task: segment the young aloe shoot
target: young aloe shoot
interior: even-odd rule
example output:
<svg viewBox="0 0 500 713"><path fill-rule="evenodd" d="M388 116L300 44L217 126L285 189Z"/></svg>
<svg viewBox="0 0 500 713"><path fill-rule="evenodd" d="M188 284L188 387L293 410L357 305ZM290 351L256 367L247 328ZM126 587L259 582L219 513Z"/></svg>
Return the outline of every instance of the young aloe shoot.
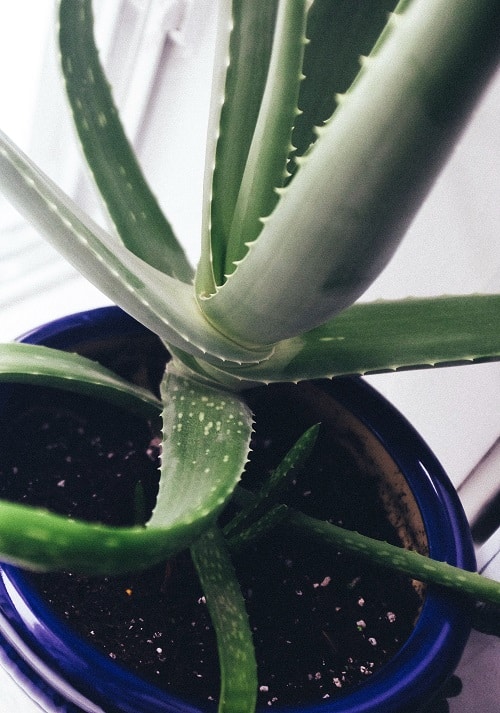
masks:
<svg viewBox="0 0 500 713"><path fill-rule="evenodd" d="M219 0L212 103L208 131L200 263L194 271L150 189L122 127L94 44L91 0L59 0L59 42L66 89L82 148L115 229L109 232L94 222L6 137L0 134L0 182L3 191L49 242L113 301L159 336L172 355L161 384L161 402L84 358L24 345L0 346L0 379L10 381L48 384L79 391L157 416L160 411L163 419L162 466L157 504L146 527L118 528L81 522L17 504L0 503L0 549L2 559L39 570L64 568L91 574L111 574L151 565L190 547L205 592L218 637L222 676L219 711L253 711L257 683L251 635L228 551L279 520L405 572L498 603L500 585L408 552L337 530L289 511L267 490L222 532L217 518L231 498L252 500L237 487L249 453L253 417L239 392L259 384L496 359L500 357L500 295L479 295L354 304L389 260L447 156L499 57L500 6L497 0L465 3L461 0L379 0L349 4L338 0Z"/></svg>

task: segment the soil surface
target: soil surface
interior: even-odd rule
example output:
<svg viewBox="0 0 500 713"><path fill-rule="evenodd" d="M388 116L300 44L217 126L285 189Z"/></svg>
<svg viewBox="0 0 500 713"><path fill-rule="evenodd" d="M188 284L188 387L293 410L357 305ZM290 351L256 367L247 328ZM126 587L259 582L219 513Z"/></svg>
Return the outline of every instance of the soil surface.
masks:
<svg viewBox="0 0 500 713"><path fill-rule="evenodd" d="M322 547L277 529L234 558L254 633L259 669L259 704L265 707L334 698L368 678L395 653L411 632L421 603L408 580ZM133 501L139 479L145 497L144 518L152 509L156 495L159 440L152 426L94 401L47 390L16 388L16 395L0 429L0 498L43 505L68 516L122 525L134 523L139 516ZM82 578L69 573L33 576L33 581L58 613L105 654L153 683L195 700L216 700L219 686L215 641L204 599L187 552L150 571L117 578ZM284 499L308 513L395 543L395 536L379 508L375 483L355 471L346 455L322 433L312 456L300 470ZM243 484L255 489L307 426L288 391L269 387L257 390L249 397L257 420L251 460Z"/></svg>

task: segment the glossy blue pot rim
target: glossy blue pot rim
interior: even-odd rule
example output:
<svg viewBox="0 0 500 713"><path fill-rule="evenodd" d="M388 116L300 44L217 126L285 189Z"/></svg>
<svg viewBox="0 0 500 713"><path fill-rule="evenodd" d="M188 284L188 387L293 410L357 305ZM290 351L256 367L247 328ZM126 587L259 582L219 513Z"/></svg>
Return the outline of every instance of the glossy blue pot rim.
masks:
<svg viewBox="0 0 500 713"><path fill-rule="evenodd" d="M61 713L196 713L216 710L211 705L198 707L163 692L124 670L71 632L48 610L40 597L29 586L22 571L12 566L3 566L0 571L0 643L3 649L3 664L11 667L13 675L18 676L32 697L40 701L47 711ZM404 472L422 511L432 556L471 570L475 570L475 560L468 525L454 488L432 453L407 421L382 397L361 379L341 377L321 385L333 396L369 426ZM469 612L466 606L452 596L433 591L428 594L413 634L394 658L363 685L345 697L316 705L286 708L291 713L369 713L376 710L385 713L406 713L439 687L453 671L458 662L470 632ZM139 336L145 329L115 306L69 316L41 327L23 337L22 341L63 348L100 335L107 338L125 333Z"/></svg>

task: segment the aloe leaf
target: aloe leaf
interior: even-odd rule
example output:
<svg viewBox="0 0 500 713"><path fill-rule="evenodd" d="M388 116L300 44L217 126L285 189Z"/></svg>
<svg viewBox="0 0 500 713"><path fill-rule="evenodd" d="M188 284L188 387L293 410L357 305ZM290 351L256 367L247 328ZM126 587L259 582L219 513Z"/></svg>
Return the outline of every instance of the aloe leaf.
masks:
<svg viewBox="0 0 500 713"><path fill-rule="evenodd" d="M227 542L229 549L233 555L244 548L254 544L283 522L289 516L288 507L283 504L278 504L273 506L259 518L254 522L250 523L247 528L237 533L229 535Z"/></svg>
<svg viewBox="0 0 500 713"><path fill-rule="evenodd" d="M308 40L305 50L303 69L304 79L300 85L299 105L300 113L295 121L292 140L295 149L288 169L293 173L296 169L295 157L304 155L317 138L317 127L323 126L331 116L336 106L336 95L346 93L360 69L360 56L368 56L387 21L388 13L394 10L398 0L372 0L368 3L349 0L315 0L308 14L306 35Z"/></svg>
<svg viewBox="0 0 500 713"><path fill-rule="evenodd" d="M237 395L217 389L179 374L170 365L161 384L164 431L160 485L155 509L148 524L149 528L165 528L179 522L187 524L199 520L213 520L230 497L240 478L247 460L252 429L252 420L250 410Z"/></svg>
<svg viewBox="0 0 500 713"><path fill-rule="evenodd" d="M147 529L143 527L112 527L68 518L43 509L0 500L0 549L3 561L34 571L49 571L66 570L88 575L105 575L110 576L145 569L167 559L185 549L202 534L208 525L204 519L191 523L179 523L168 529Z"/></svg>
<svg viewBox="0 0 500 713"><path fill-rule="evenodd" d="M388 262L443 163L478 94L495 66L500 42L500 8L497 0L487 0L483 3L465 3L460 0L415 0L404 13L391 15L391 30L366 62L363 71L304 160L241 264L216 294L200 303L209 320L227 335L250 344L269 344L307 331L331 318L360 296Z"/></svg>
<svg viewBox="0 0 500 713"><path fill-rule="evenodd" d="M278 343L270 359L257 366L232 371L233 376L256 381L293 381L349 374L363 374L410 368L421 368L500 359L500 295L472 295L466 296L410 299L356 304L326 324L301 336Z"/></svg>
<svg viewBox="0 0 500 713"><path fill-rule="evenodd" d="M189 547L211 526L238 482L247 459L252 423L249 410L237 396L208 387L176 374L167 372L162 385L164 404L164 420L169 432L165 439L162 457L162 470L157 505L147 527L112 527L74 520L37 508L0 501L0 548L3 560L35 570L67 569L87 574L115 574L148 567Z"/></svg>
<svg viewBox="0 0 500 713"><path fill-rule="evenodd" d="M205 181L205 203L203 233L202 256L197 276L197 288L200 293L212 294L216 284L223 283L225 255L234 210L255 126L266 79L271 49L276 11L278 0L269 0L249 3L244 0L225 1L220 3L219 12L216 63L220 73L214 77L208 135L209 151Z"/></svg>
<svg viewBox="0 0 500 713"><path fill-rule="evenodd" d="M34 226L75 268L113 301L168 343L195 355L239 361L257 361L270 350L250 350L227 339L208 323L197 305L193 287L157 270L132 253L87 216L71 199L4 135L0 131L0 187L13 204Z"/></svg>
<svg viewBox="0 0 500 713"><path fill-rule="evenodd" d="M275 504L277 496L288 486L290 479L294 477L297 469L302 465L312 451L318 435L319 425L317 424L306 430L287 453L256 495L249 498L249 503L229 521L223 530L225 536L231 535L244 529L266 512Z"/></svg>
<svg viewBox="0 0 500 713"><path fill-rule="evenodd" d="M448 588L460 595L467 595L479 601L500 605L500 583L473 572L465 570L412 551L350 531L327 522L315 519L297 511L290 510L288 522L302 534L317 538L331 546L337 547L363 557L376 564L405 574L419 581Z"/></svg>
<svg viewBox="0 0 500 713"><path fill-rule="evenodd" d="M296 0L289 2L281 0L278 7L273 44L265 88L236 203L230 229L225 264L225 275L232 273L236 263L244 257L248 243L256 239L262 228L262 220L270 215L279 198L277 190L282 187L287 176L286 164L291 148L291 135L293 123L298 113L297 105L305 40L306 0Z"/></svg>
<svg viewBox="0 0 500 713"><path fill-rule="evenodd" d="M221 676L221 686L218 713L254 713L257 694L257 668L253 642L244 602L224 538L218 528L213 527L191 546L191 554L200 579L210 615L216 634Z"/></svg>
<svg viewBox="0 0 500 713"><path fill-rule="evenodd" d="M151 419L157 419L161 411L161 403L152 393L121 378L98 363L84 357L43 346L19 343L0 344L0 382L31 384L59 388L72 392L105 400L117 406L122 407Z"/></svg>
<svg viewBox="0 0 500 713"><path fill-rule="evenodd" d="M61 0L59 12L59 37L62 67L74 120L86 159L115 226L125 246L139 257L160 270L185 282L192 282L193 271L169 224L149 188L122 126L107 81L100 63L94 40L91 0Z"/></svg>

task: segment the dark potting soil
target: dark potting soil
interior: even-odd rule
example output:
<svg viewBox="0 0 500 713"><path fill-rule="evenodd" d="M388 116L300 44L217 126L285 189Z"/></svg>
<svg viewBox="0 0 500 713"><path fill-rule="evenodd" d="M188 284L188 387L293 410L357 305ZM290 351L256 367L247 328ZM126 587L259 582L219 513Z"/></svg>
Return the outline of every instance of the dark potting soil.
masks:
<svg viewBox="0 0 500 713"><path fill-rule="evenodd" d="M355 559L277 529L234 559L249 612L259 664L259 705L268 706L317 701L338 696L367 679L396 652L410 634L421 602L407 579L364 564ZM0 430L0 497L45 506L69 516L121 525L131 525L137 516L133 503L139 478L145 497L146 514L153 507L157 489L159 441L151 425L87 399L30 387L18 389ZM31 576L32 580L62 618L106 655L150 681L194 700L217 700L219 683L215 639L202 594L188 552L149 571L116 578L83 578L70 573ZM311 457L298 473L284 499L311 514L395 543L396 539L379 506L375 482L355 470L346 454L332 444L323 432ZM264 479L307 426L290 396L291 388L268 387L252 392L250 399L256 418L252 457L243 483L251 488Z"/></svg>

